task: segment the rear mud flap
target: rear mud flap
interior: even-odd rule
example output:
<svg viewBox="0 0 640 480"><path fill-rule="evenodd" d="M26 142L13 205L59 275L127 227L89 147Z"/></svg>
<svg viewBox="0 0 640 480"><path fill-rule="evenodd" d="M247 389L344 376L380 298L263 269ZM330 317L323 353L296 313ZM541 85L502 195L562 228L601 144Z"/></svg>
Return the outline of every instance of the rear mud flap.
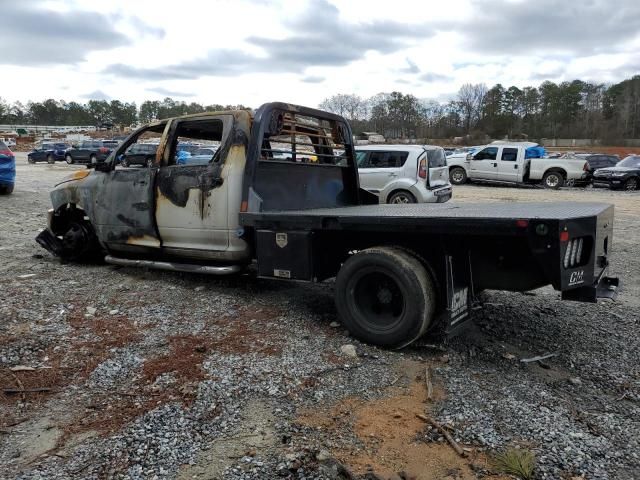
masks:
<svg viewBox="0 0 640 480"><path fill-rule="evenodd" d="M448 254L445 258L445 263L444 267L446 282L442 287L444 297L442 301L446 301L446 305L439 316L436 322L436 330L431 333L443 340L455 335L472 317L472 310L475 303L475 296L473 287L471 263L468 255L452 256Z"/></svg>

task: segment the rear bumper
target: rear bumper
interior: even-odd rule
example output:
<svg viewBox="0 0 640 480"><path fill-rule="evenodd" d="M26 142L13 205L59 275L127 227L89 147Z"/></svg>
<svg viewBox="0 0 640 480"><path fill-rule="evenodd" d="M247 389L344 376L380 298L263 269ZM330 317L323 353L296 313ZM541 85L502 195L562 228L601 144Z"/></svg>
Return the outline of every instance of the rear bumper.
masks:
<svg viewBox="0 0 640 480"><path fill-rule="evenodd" d="M452 198L452 186L447 186L439 187L432 189L428 189L424 184L418 183L411 190L419 203L442 203L446 202Z"/></svg>

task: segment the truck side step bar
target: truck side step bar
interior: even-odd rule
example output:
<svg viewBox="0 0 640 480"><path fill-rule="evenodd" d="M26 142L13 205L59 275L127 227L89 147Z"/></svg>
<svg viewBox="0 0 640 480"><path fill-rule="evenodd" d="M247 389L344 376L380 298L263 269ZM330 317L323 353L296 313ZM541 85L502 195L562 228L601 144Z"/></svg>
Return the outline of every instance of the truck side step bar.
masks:
<svg viewBox="0 0 640 480"><path fill-rule="evenodd" d="M128 267L143 267L153 269L193 273L197 273L222 276L236 274L243 270L243 266L239 265L214 266L206 265L199 265L160 261L132 259L119 258L109 255L105 256L105 262L116 265Z"/></svg>

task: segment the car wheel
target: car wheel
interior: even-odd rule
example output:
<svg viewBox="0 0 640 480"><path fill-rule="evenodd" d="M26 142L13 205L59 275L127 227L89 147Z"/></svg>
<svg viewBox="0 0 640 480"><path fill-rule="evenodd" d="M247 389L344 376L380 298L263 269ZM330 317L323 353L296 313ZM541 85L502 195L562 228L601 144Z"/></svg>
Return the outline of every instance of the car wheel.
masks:
<svg viewBox="0 0 640 480"><path fill-rule="evenodd" d="M48 154L46 160L47 158L47 163L50 164L54 164L55 162L55 161L52 155L50 154Z"/></svg>
<svg viewBox="0 0 640 480"><path fill-rule="evenodd" d="M74 161L71 155L69 154L68 153L65 157L67 164L71 164L70 165L74 163Z"/></svg>
<svg viewBox="0 0 640 480"><path fill-rule="evenodd" d="M455 167L450 170L450 180L452 184L457 185L461 185L467 183L467 176L466 172L463 168L459 167Z"/></svg>
<svg viewBox="0 0 640 480"><path fill-rule="evenodd" d="M8 195L12 193L14 189L14 185L3 185L1 186L0 187L0 195Z"/></svg>
<svg viewBox="0 0 640 480"><path fill-rule="evenodd" d="M638 190L639 185L638 178L634 177L627 179L625 183L624 184L624 190L630 191L637 190Z"/></svg>
<svg viewBox="0 0 640 480"><path fill-rule="evenodd" d="M126 168L129 167L129 163L127 159L125 158L123 158L120 162L120 164L121 166Z"/></svg>
<svg viewBox="0 0 640 480"><path fill-rule="evenodd" d="M27 160L29 164L34 164L36 163L34 159L30 156L28 156Z"/></svg>
<svg viewBox="0 0 640 480"><path fill-rule="evenodd" d="M148 158L146 161L146 165L149 169L150 168L154 166L154 160L152 158Z"/></svg>
<svg viewBox="0 0 640 480"><path fill-rule="evenodd" d="M409 192L403 191L394 193L388 200L387 203L392 204L403 204L416 203L416 198Z"/></svg>
<svg viewBox="0 0 640 480"><path fill-rule="evenodd" d="M90 155L90 164L95 165L97 162L97 158L95 154L91 154L93 155Z"/></svg>
<svg viewBox="0 0 640 480"><path fill-rule="evenodd" d="M563 186L565 182L564 177L562 173L555 171L545 173L542 180L544 188L553 189L558 189Z"/></svg>
<svg viewBox="0 0 640 480"><path fill-rule="evenodd" d="M336 278L335 295L337 309L343 323L352 335L361 340L376 345L392 348L401 348L413 342L425 333L435 313L437 299L433 280L420 260L407 251L390 247L374 247L359 252L348 259L339 271Z"/></svg>

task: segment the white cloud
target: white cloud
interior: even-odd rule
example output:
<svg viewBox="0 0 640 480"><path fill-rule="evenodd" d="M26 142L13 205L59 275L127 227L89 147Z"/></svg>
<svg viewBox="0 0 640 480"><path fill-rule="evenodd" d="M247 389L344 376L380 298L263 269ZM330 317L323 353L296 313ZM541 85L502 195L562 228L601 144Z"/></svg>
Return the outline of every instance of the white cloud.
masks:
<svg viewBox="0 0 640 480"><path fill-rule="evenodd" d="M9 101L51 98L86 101L87 92L99 92L108 97L137 102L173 96L203 103L240 104L255 106L267 101L279 100L316 106L326 95L351 92L364 96L398 89L422 98L445 98L465 83L536 85L547 79L559 81L577 78L612 82L639 73L640 29L607 20L601 12L610 11L616 19L627 12L630 21L640 20L635 2L593 0L577 10L562 0L544 0L544 8L535 0L500 5L492 1L455 0L435 2L372 0L366 2L343 0L295 0L265 1L236 0L161 2L150 0L97 2L90 0L51 0L45 4L32 0L13 4L10 9L16 20L11 40L12 50L0 56L3 71L2 96ZM67 35L56 32L55 43L45 32L32 28L46 13L77 27ZM561 31L562 22L554 20L554 15L574 22ZM611 35L594 35L599 25ZM21 51L20 45L30 45L28 53Z"/></svg>

